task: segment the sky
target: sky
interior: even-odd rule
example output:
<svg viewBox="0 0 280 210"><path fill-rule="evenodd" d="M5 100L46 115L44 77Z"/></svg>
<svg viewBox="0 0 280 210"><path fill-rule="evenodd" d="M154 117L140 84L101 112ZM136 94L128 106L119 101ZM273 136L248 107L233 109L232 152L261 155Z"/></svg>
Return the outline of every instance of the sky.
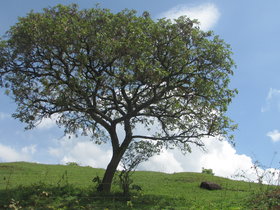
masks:
<svg viewBox="0 0 280 210"><path fill-rule="evenodd" d="M31 10L40 11L44 8L55 5L59 3L64 4L77 3L81 9L95 7L97 3L101 8L107 8L114 12L118 12L126 8L136 9L140 15L145 11L149 12L154 20L165 17L172 19L184 15L200 21L200 28L205 31L212 30L229 44L233 52L233 58L237 66L234 70L234 75L231 79L230 87L238 89L239 93L233 100L229 108L227 115L238 124L238 128L234 133L236 147L225 141L218 141L214 138L204 139L207 151L203 151L197 147L193 147L193 152L184 156L177 150L163 151L161 155L155 156L148 161L139 166L139 170L149 170L169 173L178 172L201 172L202 168L211 168L217 176L233 178L244 172L249 179L256 179L255 173L252 167L255 161L259 161L263 167L256 169L268 174L271 168L279 169L280 154L278 154L280 147L280 69L279 65L280 51L280 1L276 0L265 1L257 0L171 0L143 0L139 1L133 0L101 0L97 1L91 0L10 0L0 2L0 37L4 34L9 28L17 22L17 18L25 15ZM96 145L86 137L72 138L65 137L62 130L57 128L53 119L45 119L36 129L24 131L25 125L10 116L17 109L13 100L4 94L4 90L0 88L0 162L27 161L51 164L64 164L68 162L76 162L82 165L105 168L108 163L112 153L109 145Z"/></svg>

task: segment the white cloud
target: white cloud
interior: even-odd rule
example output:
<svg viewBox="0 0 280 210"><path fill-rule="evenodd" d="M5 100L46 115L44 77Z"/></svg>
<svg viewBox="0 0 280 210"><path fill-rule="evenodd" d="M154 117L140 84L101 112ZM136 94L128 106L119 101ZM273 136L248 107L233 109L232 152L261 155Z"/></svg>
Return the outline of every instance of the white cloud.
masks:
<svg viewBox="0 0 280 210"><path fill-rule="evenodd" d="M261 108L261 112L265 112L270 111L273 105L276 105L277 110L280 111L280 90L272 88L270 88L267 95L265 102L265 105Z"/></svg>
<svg viewBox="0 0 280 210"><path fill-rule="evenodd" d="M271 100L272 98L276 96L280 96L280 90L276 89L270 88L267 98L267 100Z"/></svg>
<svg viewBox="0 0 280 210"><path fill-rule="evenodd" d="M152 168L160 169L157 165L164 164L167 159L170 164L166 164L167 170L160 170L166 172L179 172L188 171L197 172L201 172L202 167L207 168L213 169L216 175L221 176L228 177L234 174L237 170L242 169L247 169L252 166L252 162L251 158L245 155L241 155L237 154L235 149L226 141L219 141L213 138L205 138L203 141L207 150L208 151L203 151L202 149L197 147L193 147L191 153L185 155L182 155L180 151L176 150L166 151L160 155L161 158L157 157L158 162L154 165L149 162L149 167L144 169L152 170ZM168 156L174 157L171 160Z"/></svg>
<svg viewBox="0 0 280 210"><path fill-rule="evenodd" d="M52 115L50 118L43 118L41 122L37 125L37 128L41 130L45 130L50 129L56 126L56 122L59 117L59 115L57 114Z"/></svg>
<svg viewBox="0 0 280 210"><path fill-rule="evenodd" d="M167 11L160 15L162 17L166 17L170 19L175 19L181 16L186 16L190 18L191 19L197 19L200 23L200 28L205 31L209 30L210 29L218 22L220 15L220 13L218 9L215 4L210 3L208 4L203 4L198 6L192 7L190 7L186 5L179 5Z"/></svg>
<svg viewBox="0 0 280 210"><path fill-rule="evenodd" d="M202 172L202 167L213 169L215 175L224 177L250 181L257 181L258 179L257 173L253 167L255 162L248 156L243 154L238 154L235 148L231 144L226 141L219 141L213 138L205 138L204 141L207 151L206 152L198 147L193 147L191 153L184 155L177 149L171 150L165 150L159 155L154 156L148 161L141 164L137 170L141 170L156 171L168 173L179 172ZM90 141L86 140L86 138L82 139L73 138L69 139L66 137L59 141L58 146L49 148L48 152L53 157L57 158L60 163L64 164L68 162L75 162L81 165L89 166L97 168L106 168L112 156L111 148L107 146L97 145ZM278 181L278 176L276 176L280 171L275 169L269 169L264 170L258 167L257 166L258 173L267 175L264 178L266 183L270 183ZM269 176L273 170L274 170L275 174L274 176Z"/></svg>
<svg viewBox="0 0 280 210"><path fill-rule="evenodd" d="M19 161L31 161L32 157L32 156L36 151L36 145L32 145L25 147L21 148L20 150L16 150L16 149L9 146L4 145L0 144L0 161L8 162Z"/></svg>
<svg viewBox="0 0 280 210"><path fill-rule="evenodd" d="M176 171L179 172L180 172L184 171L183 167L182 167L180 162L177 161L172 152L164 151L159 155L157 155L153 157L148 161L141 164L140 169L140 170L159 171L168 173L172 173Z"/></svg>
<svg viewBox="0 0 280 210"><path fill-rule="evenodd" d="M248 181L257 181L258 177L253 167L254 163L252 159L248 156L243 154L238 154L231 144L226 141L219 141L212 138L205 138L204 141L207 150L206 152L197 147L193 147L192 152L183 156L179 150L173 150L165 151L158 156L153 157L147 162L140 165L139 170L148 170L159 171L168 173L179 172L202 172L202 167L214 170L215 175L229 178L240 179ZM279 174L280 171L275 169L270 169L264 170L258 167L257 169L260 174L266 174L265 179L264 177L266 183L272 183L271 180L276 181L278 176L269 176L269 170L275 170Z"/></svg>
<svg viewBox="0 0 280 210"><path fill-rule="evenodd" d="M273 142L276 142L280 141L280 132L278 130L274 130L269 132L268 131L267 136L270 137Z"/></svg>
<svg viewBox="0 0 280 210"><path fill-rule="evenodd" d="M81 140L74 138L69 139L66 137L60 140L59 141L59 146L55 148L54 147L50 147L48 151L51 156L58 158L59 162L63 164L70 162L75 162L81 165L92 166L90 167L101 168L105 168L109 162L112 154L111 150L106 149L102 146L94 144L92 141L85 140L85 139Z"/></svg>
<svg viewBox="0 0 280 210"><path fill-rule="evenodd" d="M25 154L31 154L31 155L35 153L37 151L37 147L36 149L37 145L31 145L29 146L24 147L20 150Z"/></svg>

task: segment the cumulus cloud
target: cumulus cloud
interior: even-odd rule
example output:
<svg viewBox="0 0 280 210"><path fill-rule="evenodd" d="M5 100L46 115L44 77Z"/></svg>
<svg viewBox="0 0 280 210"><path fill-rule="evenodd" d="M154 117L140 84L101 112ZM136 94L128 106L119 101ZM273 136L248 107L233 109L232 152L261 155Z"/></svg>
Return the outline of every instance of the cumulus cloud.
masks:
<svg viewBox="0 0 280 210"><path fill-rule="evenodd" d="M270 137L273 142L276 142L280 141L280 132L278 130L274 130L269 132L268 131L267 136Z"/></svg>
<svg viewBox="0 0 280 210"><path fill-rule="evenodd" d="M200 23L200 28L205 31L209 30L210 29L218 22L220 15L220 13L218 9L215 4L210 3L208 4L204 4L197 6L192 7L185 5L179 5L161 14L160 17L166 17L170 19L175 19L181 16L186 16L190 18L191 19L197 19Z"/></svg>
<svg viewBox="0 0 280 210"><path fill-rule="evenodd" d="M266 112L271 110L272 106L276 105L277 110L280 111L280 90L272 88L270 88L267 95L265 102L265 105L261 108L261 112Z"/></svg>
<svg viewBox="0 0 280 210"><path fill-rule="evenodd" d="M252 167L252 161L250 157L243 155L237 154L235 149L226 141L219 141L213 138L206 138L202 141L205 143L206 151L203 151L201 148L195 147L192 148L192 152L185 155L181 154L181 152L177 150L166 151L159 155L159 157L153 157L149 162L144 164L144 168L148 170L152 170L152 168L168 173L173 172L181 172L186 171L197 172L201 172L202 167L207 168L213 169L216 175L221 176L227 177L232 175L239 169L246 169ZM165 168L159 167L161 164L165 164L166 166ZM166 164L167 159L169 164ZM156 163L158 164L151 164Z"/></svg>
<svg viewBox="0 0 280 210"><path fill-rule="evenodd" d="M30 161L32 160L32 156L36 151L36 145L33 145L27 146L17 150L17 149L1 144L0 145L0 161L6 162L21 161Z"/></svg>
<svg viewBox="0 0 280 210"><path fill-rule="evenodd" d="M56 126L56 122L59 116L58 114L54 114L49 118L43 118L41 122L37 125L37 128L41 130L47 130L52 128Z"/></svg>
<svg viewBox="0 0 280 210"><path fill-rule="evenodd" d="M272 180L274 184L278 180L276 174L279 174L280 171L275 169L267 169L265 170L259 167L254 168L254 162L249 156L242 154L238 154L235 148L231 144L226 141L219 141L212 138L206 138L202 141L204 141L207 151L203 151L203 150L197 147L193 147L191 153L185 155L182 155L180 151L176 150L171 150L165 151L158 156L154 156L147 162L140 165L139 170L148 170L159 171L168 173L179 172L201 172L203 167L206 168L213 169L214 173L218 176L236 179L249 181L253 181L258 182L258 177L256 171L257 169L259 174L265 174L264 178L264 182L268 183L272 183ZM274 171L274 176L269 176L272 171Z"/></svg>
<svg viewBox="0 0 280 210"><path fill-rule="evenodd" d="M48 150L49 154L53 157L57 158L58 159L60 163L64 164L70 162L75 162L81 165L92 166L90 167L101 168L105 168L109 162L112 155L112 153L110 150L103 147L95 144L91 141L85 140L87 139L80 140L76 138L67 139L67 137L64 138L60 140L59 139L58 147L50 147Z"/></svg>
<svg viewBox="0 0 280 210"><path fill-rule="evenodd" d="M164 150L160 155L159 155L152 157L149 161L142 163L139 169L141 170L158 171L167 173L180 172L184 171L184 170L180 162L177 160L172 152Z"/></svg>
<svg viewBox="0 0 280 210"><path fill-rule="evenodd" d="M184 155L177 149L171 150L165 150L159 155L154 156L148 161L141 164L137 170L157 171L166 173L183 172L201 172L203 167L213 169L215 175L223 177L249 181L258 181L258 176L255 170L258 170L258 174L273 174L270 172L274 171L274 174L279 174L280 171L275 169L267 169L265 170L259 167L254 168L254 162L251 157L243 154L238 154L235 148L231 144L226 141L220 141L213 138L206 138L202 141L205 143L206 151L205 151L198 147L192 147L192 152ZM48 151L51 156L56 158L60 163L64 164L68 162L75 162L81 165L86 165L98 168L106 168L111 158L112 154L111 149L107 146L97 145L92 142L85 139L72 138L70 139L65 138L59 141L57 147L50 147ZM271 183L271 180L276 181L278 176L264 176L264 182Z"/></svg>

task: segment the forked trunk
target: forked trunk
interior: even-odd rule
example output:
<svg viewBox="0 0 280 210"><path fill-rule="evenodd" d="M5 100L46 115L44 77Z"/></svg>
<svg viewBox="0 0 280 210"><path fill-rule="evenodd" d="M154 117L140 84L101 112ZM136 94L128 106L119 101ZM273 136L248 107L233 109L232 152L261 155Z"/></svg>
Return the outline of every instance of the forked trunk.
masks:
<svg viewBox="0 0 280 210"><path fill-rule="evenodd" d="M132 139L131 136L132 136L131 131L131 127L128 120L125 121L125 126L126 136L123 142L119 148L118 141L119 143L116 131L116 127L115 126L109 131L112 140L113 146L113 155L110 162L107 167L103 178L101 183L100 184L97 189L100 192L106 193L110 193L113 178L115 174L117 168L122 158ZM117 146L116 144L117 141Z"/></svg>

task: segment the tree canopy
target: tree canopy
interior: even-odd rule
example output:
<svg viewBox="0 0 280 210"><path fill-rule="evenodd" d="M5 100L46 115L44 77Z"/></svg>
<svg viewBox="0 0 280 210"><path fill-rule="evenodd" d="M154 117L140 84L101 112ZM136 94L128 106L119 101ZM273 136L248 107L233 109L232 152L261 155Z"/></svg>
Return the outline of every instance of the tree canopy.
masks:
<svg viewBox="0 0 280 210"><path fill-rule="evenodd" d="M146 11L141 17L133 10L124 10L118 13L113 13L109 10L98 8L80 10L76 5L65 6L60 5L46 9L42 12L29 12L26 17L21 17L16 24L12 26L0 43L0 70L1 84L13 98L17 105L17 109L13 116L26 123L28 129L33 128L43 119L56 115L58 125L65 128L65 133L90 135L97 143L110 142L112 146L113 156L108 166L99 190L109 192L114 173L124 153L132 142L153 142L154 147L178 147L184 151L189 151L191 143L203 146L202 138L206 136L225 136L236 127L226 115L227 108L237 91L229 88L230 77L233 73L234 63L231 57L231 49L226 43L212 32L201 31L194 20L184 17L173 20L165 19L153 20ZM157 132L134 133L139 123L147 129L156 124ZM117 126L122 129L125 134L122 140L117 132Z"/></svg>

